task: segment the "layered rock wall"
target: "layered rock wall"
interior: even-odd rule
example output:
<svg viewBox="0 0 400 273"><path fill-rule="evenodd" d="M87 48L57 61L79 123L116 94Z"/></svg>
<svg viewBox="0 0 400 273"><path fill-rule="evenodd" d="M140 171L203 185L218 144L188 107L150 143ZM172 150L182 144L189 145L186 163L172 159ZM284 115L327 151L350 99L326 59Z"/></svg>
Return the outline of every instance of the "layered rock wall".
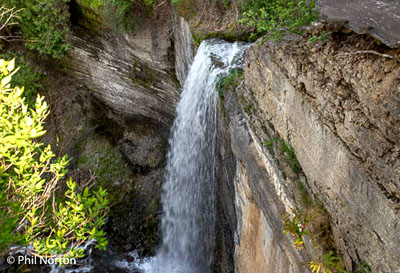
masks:
<svg viewBox="0 0 400 273"><path fill-rule="evenodd" d="M307 179L302 181L307 189L327 210L331 219L331 228L335 246L342 255L348 270L355 270L361 261L369 264L374 272L400 272L399 256L400 235L398 227L400 219L400 159L399 155L400 123L400 64L394 60L377 56L348 56L344 48L339 47L336 41L323 46L311 44L301 40L277 43L266 43L261 46L255 45L246 52L245 86L238 89L236 96L247 113L242 118L236 118L241 109L228 112L227 116L234 157L239 163L235 184L235 209L237 221L236 227L235 262L237 272L280 272L267 264L270 258L280 255L279 248L285 256L291 257L289 250L283 243L280 210L300 207L294 195L295 181L286 175L280 176L284 170L273 160L275 155L262 145L271 135L278 135L291 144ZM285 266L298 264L298 260L287 258ZM361 46L362 42L348 42L346 46ZM225 108L229 110L229 102L224 101ZM260 237L264 237L264 243L259 245ZM285 267L281 272L290 272ZM274 266L284 258L276 260ZM243 155L253 153L253 157ZM270 242L270 247L264 248Z"/></svg>
<svg viewBox="0 0 400 273"><path fill-rule="evenodd" d="M114 35L106 32L100 33L87 31L79 27L74 27L73 31L69 38L71 46L67 57L64 61L65 71L77 80L88 83L89 90L99 99L115 111L129 117L145 117L169 126L173 121L176 103L179 98L179 84L175 74L175 62L173 53L174 49L168 26L161 30L154 24L148 24L134 34Z"/></svg>
<svg viewBox="0 0 400 273"><path fill-rule="evenodd" d="M219 135L219 154L220 158L219 173L219 198L223 208L221 213L219 226L224 224L224 229L219 231L217 238L221 236L229 237L234 242L226 247L228 260L231 256L232 266L223 268L220 272L237 272L241 273L250 272L262 273L267 272L307 272L302 265L304 260L303 254L295 251L289 239L282 234L281 213L287 206L291 206L279 184L282 175L273 162L273 158L269 157L255 133L250 127L250 124L242 107L233 94L226 94L223 106L220 110Z"/></svg>

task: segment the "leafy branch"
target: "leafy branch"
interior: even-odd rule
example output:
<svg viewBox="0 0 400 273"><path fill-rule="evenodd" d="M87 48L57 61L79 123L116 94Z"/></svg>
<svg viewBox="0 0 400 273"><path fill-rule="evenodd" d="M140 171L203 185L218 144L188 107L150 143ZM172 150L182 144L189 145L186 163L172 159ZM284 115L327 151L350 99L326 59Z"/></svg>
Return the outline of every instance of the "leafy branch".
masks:
<svg viewBox="0 0 400 273"><path fill-rule="evenodd" d="M84 255L82 245L89 241L96 241L98 249L105 249L107 242L105 232L101 230L105 223L108 206L107 192L100 187L97 191L90 191L86 186L83 191L78 190L75 182L71 178L66 182L67 189L65 193L61 195L57 190L65 180L67 169L68 160L66 156L57 159L50 147L36 140L45 134L43 126L45 118L49 115L48 106L43 97L38 95L34 107L27 105L23 96L24 88L15 87L11 88L12 78L18 70L15 66L15 60L7 61L0 59L0 257L14 251L15 246L23 247L33 246L25 249L33 255L51 257L80 257Z"/></svg>
<svg viewBox="0 0 400 273"><path fill-rule="evenodd" d="M305 236L310 237L312 241L315 241L311 233L308 228L309 224L317 217L318 211L313 209L311 213L304 213L291 209L292 215L288 213L283 213L282 219L283 229L283 233L291 235L294 239L293 245L297 251L301 251L304 247L309 260L308 264L311 272L320 273L348 273L345 269L344 264L341 258L334 256L332 251L327 252L316 260L312 259L310 252L305 243Z"/></svg>

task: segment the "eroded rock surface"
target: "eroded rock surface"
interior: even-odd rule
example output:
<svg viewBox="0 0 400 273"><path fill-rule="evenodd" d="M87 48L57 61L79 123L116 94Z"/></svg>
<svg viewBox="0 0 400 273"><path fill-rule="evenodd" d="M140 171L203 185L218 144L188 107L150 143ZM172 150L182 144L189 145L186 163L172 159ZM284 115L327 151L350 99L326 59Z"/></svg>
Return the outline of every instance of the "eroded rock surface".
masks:
<svg viewBox="0 0 400 273"><path fill-rule="evenodd" d="M152 119L165 125L171 124L174 117L176 103L179 98L179 85L175 73L175 62L171 40L168 34L169 29L156 29L155 25L149 24L135 34L113 35L107 32L97 33L75 27L69 39L71 46L68 56L64 61L65 71L76 79L88 84L88 89L100 100L115 111L125 116L132 117L143 117Z"/></svg>
<svg viewBox="0 0 400 273"><path fill-rule="evenodd" d="M370 265L374 272L400 272L399 226L400 216L400 159L399 155L400 123L400 64L394 60L372 55L357 56L341 55L350 48L368 49L370 43L350 37L344 42L339 41L343 38L338 37L333 41L329 42L323 46L310 44L303 39L283 42L277 44L267 43L261 46L253 46L246 54L245 78L246 86L242 95L249 97L252 104L250 118L254 131L263 131L263 126L271 128L292 145L303 170L308 179L307 187L322 203L332 217L331 225L336 246L344 256L344 260L348 269L352 270L362 260ZM279 184L285 195L290 197L289 185Z"/></svg>
<svg viewBox="0 0 400 273"><path fill-rule="evenodd" d="M218 133L220 137L219 148L220 164L218 168L219 174L218 198L220 203L219 218L217 225L219 229L217 234L218 246L224 245L223 254L218 253L227 264L231 260L232 266L220 266L220 272L234 272L281 273L308 272L303 266L305 260L304 253L296 252L289 238L284 235L281 220L281 212L293 206L286 196L287 192L278 187L284 187L284 177L274 162L274 158L270 157L258 137L252 129L246 114L233 94L226 94L220 114ZM232 240L233 244L226 243Z"/></svg>
<svg viewBox="0 0 400 273"><path fill-rule="evenodd" d="M318 0L318 7L321 13L322 17L330 23L346 25L357 33L363 34L368 33L382 42L391 47L396 48L400 47L400 2L396 0L359 0L355 1L341 0Z"/></svg>

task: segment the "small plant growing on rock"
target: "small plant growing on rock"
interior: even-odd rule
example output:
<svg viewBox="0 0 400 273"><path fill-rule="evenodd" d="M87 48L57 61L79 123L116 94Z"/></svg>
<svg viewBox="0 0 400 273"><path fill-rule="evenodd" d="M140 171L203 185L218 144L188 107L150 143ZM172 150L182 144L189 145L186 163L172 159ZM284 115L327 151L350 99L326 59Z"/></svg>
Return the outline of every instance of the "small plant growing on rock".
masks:
<svg viewBox="0 0 400 273"><path fill-rule="evenodd" d="M346 273L348 272L344 269L344 265L342 260L338 257L334 256L332 251L329 251L327 254L323 255L319 261L310 261L309 263L309 267L313 273Z"/></svg>
<svg viewBox="0 0 400 273"><path fill-rule="evenodd" d="M309 38L309 42L314 43L321 43L323 44L328 41L331 33L328 33L324 31L322 32L318 35L313 35L313 36Z"/></svg>
<svg viewBox="0 0 400 273"><path fill-rule="evenodd" d="M359 268L359 272L362 273L371 273L372 271L369 265L364 261L360 261Z"/></svg>
<svg viewBox="0 0 400 273"><path fill-rule="evenodd" d="M272 146L272 142L270 140L266 140L263 142L263 146L267 148L271 147Z"/></svg>
<svg viewBox="0 0 400 273"><path fill-rule="evenodd" d="M239 68L232 68L226 76L221 78L217 83L216 85L216 89L219 94L226 90L228 91L235 92L236 89L239 85L243 77L243 69Z"/></svg>
<svg viewBox="0 0 400 273"><path fill-rule="evenodd" d="M282 219L283 229L283 233L291 235L294 239L293 245L298 252L305 248L307 255L309 259L308 266L312 273L347 273L344 267L344 264L341 258L333 255L333 251L329 251L325 254L320 257L317 261L312 260L304 240L306 235L313 241L315 240L308 227L317 216L318 215L318 211L314 209L309 213L305 213L292 209L293 217L288 213L283 213Z"/></svg>
<svg viewBox="0 0 400 273"><path fill-rule="evenodd" d="M292 236L295 240L293 244L299 252L303 248L304 244L304 235L312 236L311 235L308 229L307 230L308 225L314 216L312 215L310 216L301 212L292 209L293 217L289 213L284 213L282 221L283 227L283 232Z"/></svg>

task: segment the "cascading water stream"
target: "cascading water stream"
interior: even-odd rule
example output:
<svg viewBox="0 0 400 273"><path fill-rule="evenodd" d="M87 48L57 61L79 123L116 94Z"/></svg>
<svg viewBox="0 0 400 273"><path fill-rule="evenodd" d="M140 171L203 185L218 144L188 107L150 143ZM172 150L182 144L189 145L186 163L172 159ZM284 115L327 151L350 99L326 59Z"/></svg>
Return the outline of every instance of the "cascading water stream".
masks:
<svg viewBox="0 0 400 273"><path fill-rule="evenodd" d="M134 261L122 260L115 261L115 266L129 272L136 273L209 273L213 262L214 246L216 179L216 136L217 114L216 110L217 94L215 90L217 81L231 69L241 65L243 51L249 46L243 43L229 43L215 39L202 42L195 57L186 80L176 112L177 112L170 139L170 150L168 154L165 181L163 185L162 201L163 205L162 230L162 245L154 258L140 260L136 250L126 254ZM66 272L90 272L92 268L90 254L84 266L65 270ZM53 265L51 273L64 272L62 268Z"/></svg>
<svg viewBox="0 0 400 273"><path fill-rule="evenodd" d="M144 271L150 273L205 273L210 272L214 251L215 193L216 181L216 108L217 95L215 91L216 81L230 69L236 66L241 57L246 45L239 43L232 44L218 40L209 40L202 43L199 48L189 72L177 109L177 113L170 140L170 150L167 157L167 163L166 174L162 197L163 208L162 229L162 244L156 256L143 266Z"/></svg>

